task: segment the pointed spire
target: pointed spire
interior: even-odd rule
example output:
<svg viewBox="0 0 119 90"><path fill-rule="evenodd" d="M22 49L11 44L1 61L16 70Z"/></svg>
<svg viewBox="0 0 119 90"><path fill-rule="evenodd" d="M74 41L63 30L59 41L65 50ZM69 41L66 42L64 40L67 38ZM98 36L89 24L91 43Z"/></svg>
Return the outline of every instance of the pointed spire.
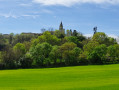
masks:
<svg viewBox="0 0 119 90"><path fill-rule="evenodd" d="M59 30L63 30L63 27L62 20L59 27Z"/></svg>
<svg viewBox="0 0 119 90"><path fill-rule="evenodd" d="M62 21L61 22L60 26L62 27L63 26Z"/></svg>
<svg viewBox="0 0 119 90"><path fill-rule="evenodd" d="M59 27L59 32L60 30L61 34L65 34L65 29L63 27L62 20Z"/></svg>

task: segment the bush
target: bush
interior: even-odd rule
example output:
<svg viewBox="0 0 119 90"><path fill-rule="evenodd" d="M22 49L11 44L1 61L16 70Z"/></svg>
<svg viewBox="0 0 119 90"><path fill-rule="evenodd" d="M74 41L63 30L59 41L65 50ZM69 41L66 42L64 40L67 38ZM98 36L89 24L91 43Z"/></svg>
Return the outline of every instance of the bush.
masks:
<svg viewBox="0 0 119 90"><path fill-rule="evenodd" d="M33 61L30 54L27 54L20 59L20 63L22 68L28 68L32 67L32 65Z"/></svg>
<svg viewBox="0 0 119 90"><path fill-rule="evenodd" d="M87 59L85 54L80 54L79 59L78 61L79 65L88 65L89 63L89 61Z"/></svg>
<svg viewBox="0 0 119 90"><path fill-rule="evenodd" d="M5 69L5 65L2 63L0 63L0 67L1 71L3 69Z"/></svg>

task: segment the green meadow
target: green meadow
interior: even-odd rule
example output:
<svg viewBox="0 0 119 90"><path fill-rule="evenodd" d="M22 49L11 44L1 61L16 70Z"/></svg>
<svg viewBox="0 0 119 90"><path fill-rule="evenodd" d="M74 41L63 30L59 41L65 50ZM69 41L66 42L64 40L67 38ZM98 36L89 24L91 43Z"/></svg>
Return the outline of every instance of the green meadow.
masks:
<svg viewBox="0 0 119 90"><path fill-rule="evenodd" d="M114 64L116 65L100 65L84 66L68 67L54 68L36 69L27 69L9 70L1 70L0 73L0 90L119 90L119 64Z"/></svg>

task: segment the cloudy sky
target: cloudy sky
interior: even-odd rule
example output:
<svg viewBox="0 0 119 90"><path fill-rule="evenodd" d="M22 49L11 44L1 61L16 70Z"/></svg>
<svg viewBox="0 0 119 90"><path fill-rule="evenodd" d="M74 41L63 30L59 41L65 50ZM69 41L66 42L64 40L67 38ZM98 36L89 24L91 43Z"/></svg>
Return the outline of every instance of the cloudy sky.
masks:
<svg viewBox="0 0 119 90"><path fill-rule="evenodd" d="M65 29L75 29L78 31L88 35L93 34L93 27L97 26L99 32L104 32L107 34L114 36L114 35L118 35L119 37L119 0L0 0L0 33L9 33L14 32L12 33L31 32L35 32L39 33L41 28L45 28L47 29L51 27L55 28L53 29L58 29L60 23L62 20Z"/></svg>

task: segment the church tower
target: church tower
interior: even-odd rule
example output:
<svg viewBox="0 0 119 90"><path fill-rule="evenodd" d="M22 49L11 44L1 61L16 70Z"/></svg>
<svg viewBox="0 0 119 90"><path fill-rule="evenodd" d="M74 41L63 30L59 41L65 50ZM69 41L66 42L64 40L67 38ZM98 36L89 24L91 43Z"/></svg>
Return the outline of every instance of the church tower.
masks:
<svg viewBox="0 0 119 90"><path fill-rule="evenodd" d="M65 34L65 29L63 29L63 27L62 20L59 27L59 32L60 30L61 34Z"/></svg>
<svg viewBox="0 0 119 90"><path fill-rule="evenodd" d="M63 28L62 20L59 27L59 30L62 30Z"/></svg>

